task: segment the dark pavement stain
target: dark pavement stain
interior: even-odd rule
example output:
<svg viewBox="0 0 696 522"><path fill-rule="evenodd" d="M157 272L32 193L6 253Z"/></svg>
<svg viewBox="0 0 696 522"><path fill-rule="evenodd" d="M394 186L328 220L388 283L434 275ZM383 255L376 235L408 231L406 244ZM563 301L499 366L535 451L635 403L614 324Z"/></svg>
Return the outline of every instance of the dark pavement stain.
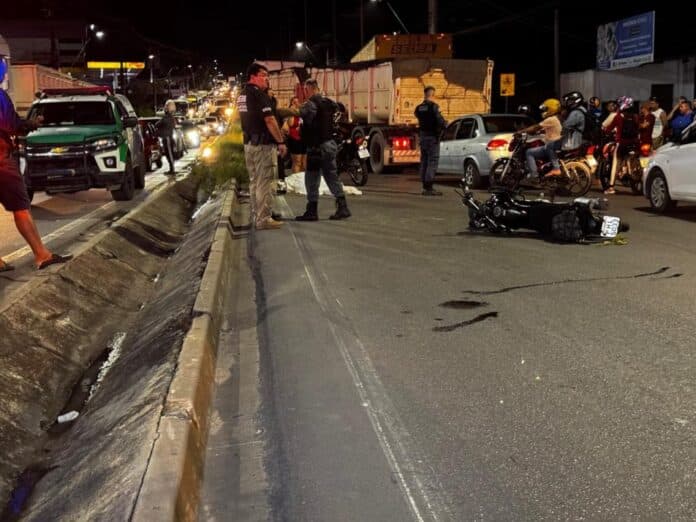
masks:
<svg viewBox="0 0 696 522"><path fill-rule="evenodd" d="M437 316L434 320L439 322L445 320L442 318L438 317Z"/></svg>
<svg viewBox="0 0 696 522"><path fill-rule="evenodd" d="M406 315L414 313L412 311L408 310L402 310L401 313Z"/></svg>
<svg viewBox="0 0 696 522"><path fill-rule="evenodd" d="M534 283L507 287L497 290L482 291L476 290L466 290L462 293L473 295L495 295L518 290L539 287L552 286L564 284L604 281L621 280L626 280L644 278L663 274L672 267L663 267L653 272L643 273L632 275L605 277L601 277L578 279L567 279L556 281ZM676 274L670 277L680 276L683 274Z"/></svg>
<svg viewBox="0 0 696 522"><path fill-rule="evenodd" d="M457 329L461 328L480 322L484 321L490 318L498 317L498 312L489 312L475 317L473 319L450 325L442 326L433 328L432 331L437 332L451 332Z"/></svg>
<svg viewBox="0 0 696 522"><path fill-rule="evenodd" d="M402 334L396 334L396 337L398 338L402 338L405 336Z"/></svg>
<svg viewBox="0 0 696 522"><path fill-rule="evenodd" d="M677 273L675 274L664 277L656 278L652 279L654 280L658 280L671 279L683 277L685 275L682 273Z"/></svg>
<svg viewBox="0 0 696 522"><path fill-rule="evenodd" d="M489 304L486 302L467 300L451 300L440 304L439 306L445 308L460 310L474 309L475 308L486 306Z"/></svg>

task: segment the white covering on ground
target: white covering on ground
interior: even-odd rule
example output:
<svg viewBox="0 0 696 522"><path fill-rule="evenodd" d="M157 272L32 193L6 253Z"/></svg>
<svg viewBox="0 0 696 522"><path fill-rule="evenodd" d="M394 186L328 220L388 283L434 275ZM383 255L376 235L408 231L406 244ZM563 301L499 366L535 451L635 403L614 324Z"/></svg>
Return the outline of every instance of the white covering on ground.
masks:
<svg viewBox="0 0 696 522"><path fill-rule="evenodd" d="M304 172L299 172L286 177L285 180L286 187L288 192L306 195L306 192L304 178ZM362 195L362 192L353 186L344 185L344 191L346 195ZM332 195L325 181L322 176L320 184L319 195Z"/></svg>

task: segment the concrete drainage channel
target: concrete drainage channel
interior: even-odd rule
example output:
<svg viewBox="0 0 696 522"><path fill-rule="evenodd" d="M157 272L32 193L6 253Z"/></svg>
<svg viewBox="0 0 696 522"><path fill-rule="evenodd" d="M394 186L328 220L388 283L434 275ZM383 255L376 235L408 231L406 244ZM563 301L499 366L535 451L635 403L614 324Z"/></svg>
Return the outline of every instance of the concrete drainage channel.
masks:
<svg viewBox="0 0 696 522"><path fill-rule="evenodd" d="M0 310L0 377L4 385L0 395L0 497L6 505L2 520L189 520L195 517L203 463L218 337L237 250L231 223L237 209L234 187L209 200L191 177L159 190L147 203L122 218L81 248L74 260L44 277L34 279L9 300L13 303Z"/></svg>

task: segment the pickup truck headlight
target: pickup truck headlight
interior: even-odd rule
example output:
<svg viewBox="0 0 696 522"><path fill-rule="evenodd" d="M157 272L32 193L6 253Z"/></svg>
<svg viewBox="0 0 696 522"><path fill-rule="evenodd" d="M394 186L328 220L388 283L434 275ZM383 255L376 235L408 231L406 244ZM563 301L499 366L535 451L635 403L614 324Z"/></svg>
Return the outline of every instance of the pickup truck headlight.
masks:
<svg viewBox="0 0 696 522"><path fill-rule="evenodd" d="M114 148L119 145L118 141L114 138L106 138L100 139L91 142L91 147L96 151L106 150Z"/></svg>

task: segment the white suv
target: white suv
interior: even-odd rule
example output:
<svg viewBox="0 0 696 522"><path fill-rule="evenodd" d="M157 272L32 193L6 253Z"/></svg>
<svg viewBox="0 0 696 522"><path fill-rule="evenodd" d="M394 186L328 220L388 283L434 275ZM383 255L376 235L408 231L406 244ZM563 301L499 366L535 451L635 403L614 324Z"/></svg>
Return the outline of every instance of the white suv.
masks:
<svg viewBox="0 0 696 522"><path fill-rule="evenodd" d="M681 138L674 142L668 143L659 148L651 158L644 170L643 179L644 194L648 198L653 209L659 212L663 212L675 207L678 201L696 202L696 121L682 132Z"/></svg>

